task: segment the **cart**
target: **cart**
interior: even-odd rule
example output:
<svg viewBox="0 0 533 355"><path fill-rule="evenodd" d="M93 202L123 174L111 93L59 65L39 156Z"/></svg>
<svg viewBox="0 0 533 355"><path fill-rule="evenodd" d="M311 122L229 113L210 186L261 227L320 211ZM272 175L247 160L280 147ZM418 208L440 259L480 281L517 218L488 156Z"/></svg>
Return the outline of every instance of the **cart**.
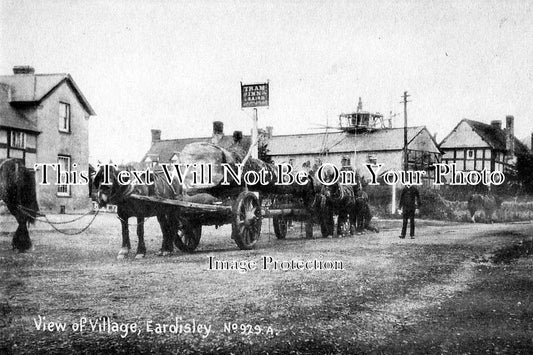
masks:
<svg viewBox="0 0 533 355"><path fill-rule="evenodd" d="M232 224L232 238L241 250L249 250L254 248L260 236L263 217L272 217L275 235L279 239L285 239L289 221L306 221L306 237L312 237L312 215L306 207L300 202L295 202L293 197L286 195L270 195L261 202L256 193L243 188L234 199L228 198L220 204L207 204L191 202L177 199L170 199L153 196L145 196L133 194L129 197L149 202L169 206L178 214L179 223L174 243L182 251L190 253L194 252L200 242L202 227L211 225L218 226Z"/></svg>
<svg viewBox="0 0 533 355"><path fill-rule="evenodd" d="M179 215L179 226L177 226L177 234L174 240L176 246L181 250L185 252L193 252L198 246L201 236L202 226L207 225L212 225L219 226L232 223L232 238L240 249L245 250L253 249L258 240L260 235L262 219L261 206L258 197L252 192L244 189L233 199L227 198L222 204L207 204L197 203L176 199L170 199L153 196L143 196L134 194L129 197L153 203L169 206Z"/></svg>
<svg viewBox="0 0 533 355"><path fill-rule="evenodd" d="M262 199L262 207L263 217L272 218L275 236L279 239L285 239L287 234L288 226L290 222L295 221L305 222L305 232L306 238L312 238L313 234L313 220L315 217L310 207L305 205L305 204L300 198L285 194L279 195L274 194Z"/></svg>

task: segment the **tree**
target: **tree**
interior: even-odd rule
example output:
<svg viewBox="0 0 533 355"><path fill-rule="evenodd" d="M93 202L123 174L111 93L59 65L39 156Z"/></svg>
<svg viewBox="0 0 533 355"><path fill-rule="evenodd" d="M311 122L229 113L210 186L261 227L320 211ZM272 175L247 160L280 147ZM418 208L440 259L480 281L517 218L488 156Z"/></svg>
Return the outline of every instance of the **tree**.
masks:
<svg viewBox="0 0 533 355"><path fill-rule="evenodd" d="M529 194L533 194L533 154L526 154L517 156L516 173L513 177L521 186L524 192Z"/></svg>
<svg viewBox="0 0 533 355"><path fill-rule="evenodd" d="M268 143L264 140L260 140L258 147L258 158L266 163L272 164L274 162L273 161L269 154Z"/></svg>

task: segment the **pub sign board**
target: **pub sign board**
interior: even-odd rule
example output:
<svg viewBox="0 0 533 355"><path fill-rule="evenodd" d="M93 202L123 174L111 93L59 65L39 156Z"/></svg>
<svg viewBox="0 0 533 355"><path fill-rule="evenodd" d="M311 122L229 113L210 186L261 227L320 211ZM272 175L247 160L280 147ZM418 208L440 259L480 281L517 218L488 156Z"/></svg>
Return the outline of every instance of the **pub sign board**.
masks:
<svg viewBox="0 0 533 355"><path fill-rule="evenodd" d="M241 104L242 108L258 107L263 106L269 106L269 82L265 83L241 85Z"/></svg>

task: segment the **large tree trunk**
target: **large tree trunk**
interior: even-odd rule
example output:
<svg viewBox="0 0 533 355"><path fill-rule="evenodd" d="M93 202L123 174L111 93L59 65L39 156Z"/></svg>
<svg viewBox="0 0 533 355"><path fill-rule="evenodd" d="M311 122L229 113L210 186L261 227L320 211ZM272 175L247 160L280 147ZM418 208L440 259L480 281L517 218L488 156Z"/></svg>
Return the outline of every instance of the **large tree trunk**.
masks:
<svg viewBox="0 0 533 355"><path fill-rule="evenodd" d="M239 171L237 164L241 163L244 158L242 150L235 149L227 150L221 147L208 143L198 142L200 143L192 143L184 147L180 155L180 164L197 164L197 168L191 168L185 176L184 180L187 192L193 194L200 192L212 193L215 197L219 195L221 191L230 189L236 187L243 187L246 185L244 175L252 171L261 174L261 170L265 172L265 179L264 184L259 183L247 186L251 190L271 194L289 194L299 197L307 197L312 190L311 182L304 185L300 185L295 183L288 185L281 185L277 175L277 167L273 164L268 164L258 159L251 158L246 161L241 171L241 181L232 178L230 173L226 172L226 178L230 185L222 185L224 178L224 169L222 164L228 164L226 170L231 168L236 176ZM210 164L212 169L211 174L212 180L210 184L203 184L194 183L194 172L198 180L200 173L200 164ZM206 174L208 170L204 170Z"/></svg>

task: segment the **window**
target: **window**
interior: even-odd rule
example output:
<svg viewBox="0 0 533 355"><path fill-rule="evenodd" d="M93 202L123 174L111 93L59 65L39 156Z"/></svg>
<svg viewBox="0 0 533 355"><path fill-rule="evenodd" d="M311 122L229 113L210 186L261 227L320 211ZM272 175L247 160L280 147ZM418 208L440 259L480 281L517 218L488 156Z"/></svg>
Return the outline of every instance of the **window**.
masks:
<svg viewBox="0 0 533 355"><path fill-rule="evenodd" d="M468 150L467 151L467 155L468 159L473 159L474 157L474 150L470 149Z"/></svg>
<svg viewBox="0 0 533 355"><path fill-rule="evenodd" d="M60 156L62 155L58 156L58 163L61 169L61 171L65 173L70 172L70 157L68 156ZM66 184L60 184L62 185L58 185L58 196L70 196L70 185ZM65 182L64 177L63 177L61 181L58 181L58 183ZM62 174L63 176L66 174Z"/></svg>
<svg viewBox="0 0 533 355"><path fill-rule="evenodd" d="M25 143L26 139L25 134L24 132L12 131L11 132L11 147L24 149L25 147Z"/></svg>
<svg viewBox="0 0 533 355"><path fill-rule="evenodd" d="M66 103L60 102L59 105L59 131L64 132L70 132L70 105Z"/></svg>

